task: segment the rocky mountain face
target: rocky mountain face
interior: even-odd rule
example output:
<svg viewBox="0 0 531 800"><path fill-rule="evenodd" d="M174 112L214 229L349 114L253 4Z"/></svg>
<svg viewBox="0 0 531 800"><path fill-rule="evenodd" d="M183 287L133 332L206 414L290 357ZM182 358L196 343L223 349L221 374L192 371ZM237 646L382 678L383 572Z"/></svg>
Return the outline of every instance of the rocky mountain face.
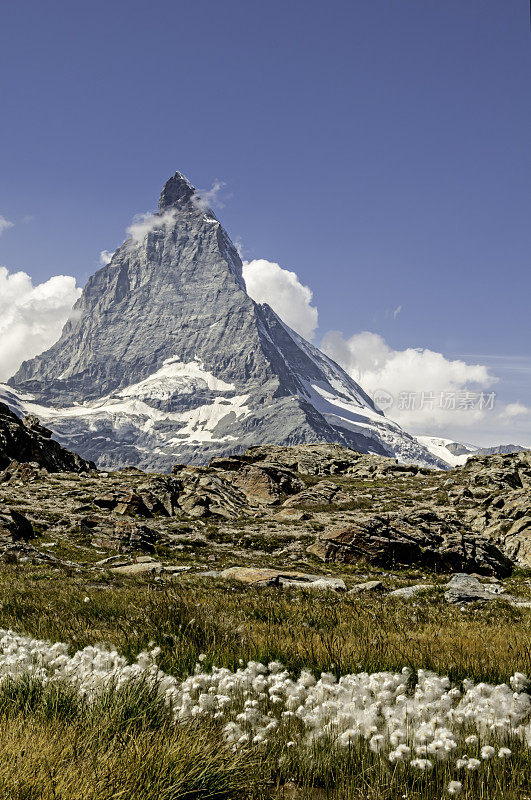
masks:
<svg viewBox="0 0 531 800"><path fill-rule="evenodd" d="M5 401L27 413L37 414L53 431L57 440L105 468L130 464L153 470L168 471L175 462L200 463L263 443L286 445L316 442L339 443L363 452L398 457L401 461L446 466L377 409L366 393L340 367L285 325L269 306L256 304L246 293L240 256L211 209L207 208L187 179L177 172L162 189L158 213L141 223L114 254L109 264L97 272L88 282L58 342L49 351L23 364L4 392Z"/></svg>
<svg viewBox="0 0 531 800"><path fill-rule="evenodd" d="M65 449L59 444L51 439L52 432L41 425L38 419L32 416L27 416L21 419L4 404L0 402L0 470L13 469L21 463L31 463L35 466L43 468L50 472L80 472L96 468L94 464Z"/></svg>

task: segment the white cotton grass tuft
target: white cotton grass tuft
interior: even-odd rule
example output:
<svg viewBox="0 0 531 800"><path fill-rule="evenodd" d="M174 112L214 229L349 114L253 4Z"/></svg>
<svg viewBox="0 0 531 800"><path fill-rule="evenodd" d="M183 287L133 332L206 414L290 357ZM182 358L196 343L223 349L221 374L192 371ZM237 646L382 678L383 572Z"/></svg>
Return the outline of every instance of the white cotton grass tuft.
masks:
<svg viewBox="0 0 531 800"><path fill-rule="evenodd" d="M211 719L221 726L225 740L232 749L265 748L278 743L291 750L321 743L348 752L353 748L365 748L388 763L427 773L440 764L446 768L474 772L487 768L497 754L498 760L510 759L513 751L505 745L515 742L531 745L531 702L526 675L517 672L508 684L493 685L465 680L461 687L452 686L450 678L419 669L416 684L412 686L410 671L348 674L338 679L331 673L322 673L318 679L305 669L297 679L280 663L240 662L236 671L218 667L205 671L206 654L200 654L194 673L182 681L158 669L156 660L161 650L152 644L131 664L115 650L89 646L70 655L66 644L53 644L0 629L0 683L10 677L25 676L46 682L69 681L89 702L103 690L138 680L150 681L164 699L176 723L193 719ZM460 781L450 781L446 793L457 794L462 790Z"/></svg>
<svg viewBox="0 0 531 800"><path fill-rule="evenodd" d="M450 795L456 795L460 794L463 788L463 786L461 782L457 781L451 781L448 785L447 790Z"/></svg>

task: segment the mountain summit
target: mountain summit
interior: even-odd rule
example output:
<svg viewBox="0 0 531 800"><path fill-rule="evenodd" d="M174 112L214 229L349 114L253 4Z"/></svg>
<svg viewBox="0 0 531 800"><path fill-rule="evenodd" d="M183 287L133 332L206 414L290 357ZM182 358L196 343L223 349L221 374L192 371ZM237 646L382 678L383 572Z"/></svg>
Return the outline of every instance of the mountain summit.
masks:
<svg viewBox="0 0 531 800"><path fill-rule="evenodd" d="M256 304L247 294L242 274L242 262L226 231L189 181L178 171L162 188L158 213L142 218L130 227L131 236L117 249L109 263L90 278L58 342L44 354L24 363L9 383L23 410L39 415L61 443L108 468L132 464L149 469L166 470L176 462L205 463L210 457L243 450L252 445L334 442L367 452L438 466L437 459L378 410L369 396L336 364L284 324L269 306Z"/></svg>

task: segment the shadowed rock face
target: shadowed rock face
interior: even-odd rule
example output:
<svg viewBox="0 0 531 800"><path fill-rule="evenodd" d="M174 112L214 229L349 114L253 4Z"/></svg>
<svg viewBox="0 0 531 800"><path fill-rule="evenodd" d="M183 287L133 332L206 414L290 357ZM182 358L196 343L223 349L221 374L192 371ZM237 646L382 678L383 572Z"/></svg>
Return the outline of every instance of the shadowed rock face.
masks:
<svg viewBox="0 0 531 800"><path fill-rule="evenodd" d="M382 415L362 389L337 365L286 326L267 305L257 305L246 293L240 257L225 230L185 177L177 172L162 189L158 213L138 227L133 235L114 254L109 264L97 272L88 282L59 341L47 352L24 364L9 383L14 390L34 395L33 407L62 443L105 467L133 464L149 469L168 470L174 462L205 463L213 456L223 456L259 444L338 443L362 451L441 466L419 443Z"/></svg>
<svg viewBox="0 0 531 800"><path fill-rule="evenodd" d="M319 541L309 547L308 552L325 561L336 561L344 563L355 563L361 561L389 569L402 565L418 564L436 571L447 572L466 570L487 575L505 576L511 574L512 561L485 536L469 534L463 531L459 518L437 513L433 509L421 510L408 516L399 514L360 516L359 522L325 533Z"/></svg>
<svg viewBox="0 0 531 800"><path fill-rule="evenodd" d="M6 469L12 462L31 463L52 472L61 472L65 471L78 472L94 469L95 465L66 450L50 438L52 433L41 425L35 417L27 416L22 420L5 405L0 402L0 470Z"/></svg>

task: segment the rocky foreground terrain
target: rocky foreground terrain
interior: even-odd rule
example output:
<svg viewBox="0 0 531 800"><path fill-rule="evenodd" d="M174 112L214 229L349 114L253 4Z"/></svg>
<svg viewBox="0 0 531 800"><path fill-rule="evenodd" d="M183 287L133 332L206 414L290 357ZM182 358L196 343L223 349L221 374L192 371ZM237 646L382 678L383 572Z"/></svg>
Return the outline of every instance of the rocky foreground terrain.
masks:
<svg viewBox="0 0 531 800"><path fill-rule="evenodd" d="M0 797L54 800L141 798L225 797L229 800L366 800L369 782L372 800L436 800L450 796L530 800L531 674L531 453L477 456L451 471L431 470L332 444L252 447L239 456L212 458L208 466L175 465L170 474L147 473L133 467L104 472L60 447L34 416L22 419L0 406L0 731L9 771L0 772Z"/></svg>
<svg viewBox="0 0 531 800"><path fill-rule="evenodd" d="M457 601L493 599L505 590L499 581L522 569L531 568L531 453L472 457L464 466L446 472L399 464L391 458L365 454L334 444L254 447L239 456L212 459L206 467L176 465L170 474L147 473L132 467L106 473L60 447L34 417L20 420L4 406L0 412L0 552L6 560L70 567L89 567L113 577L146 576L163 582L176 579L183 573L228 578L245 583L361 591L397 590L407 597L429 585L426 576L453 576L446 598ZM525 601L505 593L507 599L517 604ZM407 585L406 575L422 583ZM456 578L455 573L473 576Z"/></svg>

